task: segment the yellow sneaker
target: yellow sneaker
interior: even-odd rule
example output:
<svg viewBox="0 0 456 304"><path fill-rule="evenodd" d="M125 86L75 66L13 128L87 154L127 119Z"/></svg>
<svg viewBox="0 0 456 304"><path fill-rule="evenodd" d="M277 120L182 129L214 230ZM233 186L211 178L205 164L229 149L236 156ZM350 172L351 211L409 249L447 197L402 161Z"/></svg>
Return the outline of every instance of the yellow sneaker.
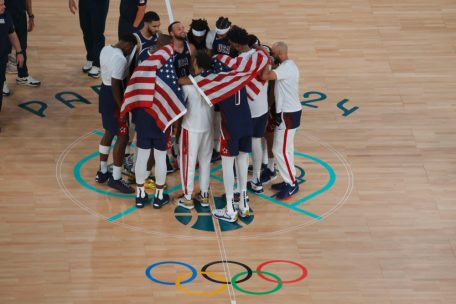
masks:
<svg viewBox="0 0 456 304"><path fill-rule="evenodd" d="M188 200L183 194L182 196L178 198L177 203L177 205L190 210L194 208L194 204L193 199Z"/></svg>

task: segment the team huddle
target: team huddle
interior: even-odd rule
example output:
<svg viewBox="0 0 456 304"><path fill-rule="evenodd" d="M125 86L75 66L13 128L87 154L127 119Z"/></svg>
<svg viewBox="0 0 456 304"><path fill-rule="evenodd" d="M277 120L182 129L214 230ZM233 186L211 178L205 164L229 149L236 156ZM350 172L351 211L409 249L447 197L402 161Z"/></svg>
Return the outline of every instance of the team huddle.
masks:
<svg viewBox="0 0 456 304"><path fill-rule="evenodd" d="M225 208L211 210L215 218L234 223L239 217L250 217L248 190L262 194L264 187L277 177L276 168L284 181L271 186L278 191L276 199L285 200L298 192L299 186L295 179L294 154L294 136L300 124L301 108L299 97L299 71L296 65L288 56L288 46L283 42L278 42L269 47L261 44L258 38L242 28L232 24L228 18L219 17L212 31L205 19L192 20L189 31L179 20L170 24L165 35L160 30L160 18L156 12L148 12L144 15L142 28L122 35L116 44L105 46L100 53L100 66L102 83L99 98L99 109L105 134L99 144L100 164L95 180L123 193L136 193L136 208L142 208L150 201L146 189L156 192L151 206L158 209L171 201L166 191L166 174L179 168L183 194L176 201L177 205L187 209L193 209L196 203L209 208L211 162L221 160L226 204ZM160 99L165 86L175 88L166 94L182 95L183 107L182 116L166 117L170 124L164 125L160 116L176 112L175 106ZM134 86L136 96L155 94L154 109L147 102L136 102L134 107L125 104L130 96L129 86ZM262 57L268 58L263 65L251 75L245 72ZM115 135L112 174L108 167L108 158ZM123 180L122 173L128 173L132 182L136 183L136 190ZM218 81L214 87L202 89L202 84L209 83L208 79ZM196 170L198 170L199 193L194 195ZM208 92L218 96L216 103L208 97ZM129 153L135 137L135 153ZM237 74L228 74L231 68L241 72ZM249 153L251 153L251 169L249 166ZM153 68L158 63L161 69ZM248 178L250 169L253 177Z"/></svg>

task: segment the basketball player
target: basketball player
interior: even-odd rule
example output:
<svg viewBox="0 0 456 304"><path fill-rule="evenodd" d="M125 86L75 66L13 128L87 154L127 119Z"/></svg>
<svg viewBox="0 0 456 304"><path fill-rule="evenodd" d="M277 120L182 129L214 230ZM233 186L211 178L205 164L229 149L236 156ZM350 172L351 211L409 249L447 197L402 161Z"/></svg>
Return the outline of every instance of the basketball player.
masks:
<svg viewBox="0 0 456 304"><path fill-rule="evenodd" d="M299 96L299 71L296 65L288 56L288 46L283 42L276 42L271 49L275 60L280 65L274 70L265 69L261 77L264 80L276 80L275 85L275 89L276 115L275 113L276 128L274 134L273 152L278 166L279 172L284 182L271 186L276 189L281 191L277 194L277 199L282 200L286 200L298 192L299 186L295 179L296 172L294 164L294 137L297 130L300 125L301 113L302 111Z"/></svg>
<svg viewBox="0 0 456 304"><path fill-rule="evenodd" d="M128 62L126 57L131 54L137 42L136 38L131 34L127 34L121 38L119 42L113 46L109 45L104 47L100 55L102 84L99 96L99 110L102 116L102 121L105 134L101 140L99 145L100 159L100 168L96 175L95 180L99 183L104 183L108 179L108 186L117 190L123 193L133 193L134 189L124 182L121 177L121 168L123 163L125 148L128 142L129 137L128 126L125 120L120 120L120 111L123 93L123 81L127 75L128 69ZM112 141L115 135L117 135L117 140L114 147L113 156L113 174L111 176L107 169L107 161L109 154Z"/></svg>
<svg viewBox="0 0 456 304"><path fill-rule="evenodd" d="M168 147L169 135L169 129L165 134L158 128L154 119L142 108L137 108L132 111L132 120L135 125L137 138L137 156L134 170L137 187L136 198L135 203L137 208L143 208L148 201L148 195L145 190L145 183L149 184L150 188L155 191L155 195L153 203L153 207L157 210L169 202L169 195L164 192L166 180L166 151ZM165 45L171 43L171 36L161 34L158 38L156 46L158 50ZM154 163L155 165L155 182L149 177ZM152 48L147 51L150 52Z"/></svg>
<svg viewBox="0 0 456 304"><path fill-rule="evenodd" d="M174 65L177 77L179 78L187 76L190 74L190 66L192 54L195 54L195 50L194 46L190 45L187 40L187 35L185 31L185 26L179 21L175 21L169 25L168 30L169 35L173 38L174 54Z"/></svg>
<svg viewBox="0 0 456 304"><path fill-rule="evenodd" d="M134 34L137 38L138 42L137 49L137 65L143 61L149 57L157 48L156 46L159 35L159 29L161 24L159 15L156 12L150 11L145 14L143 20L144 24L141 30L135 30Z"/></svg>
<svg viewBox="0 0 456 304"><path fill-rule="evenodd" d="M6 8L4 0L0 0L0 87L2 87L3 89L5 72L9 54L10 44L11 43L16 51L16 59L19 66L22 66L24 59L20 43L16 33L15 32L14 24L11 15L5 11ZM2 107L3 94L0 94L0 112Z"/></svg>
<svg viewBox="0 0 456 304"><path fill-rule="evenodd" d="M109 8L109 0L79 0L79 16L80 26L83 33L83 38L86 50L86 55L87 63L82 67L82 71L92 78L100 78L100 53L105 44L105 38L104 33L106 20ZM72 14L74 14L78 8L76 4L76 0L69 0L69 8Z"/></svg>
<svg viewBox="0 0 456 304"><path fill-rule="evenodd" d="M227 34L231 27L231 21L227 18L220 16L216 22L216 29L209 31L206 38L206 47L209 51L209 55L215 55L220 54L227 55L232 57L236 57L238 55L235 49L231 47L229 40L227 38ZM220 127L221 119L220 114L215 108L214 125L214 131L215 129L214 138L214 149L211 162L219 161L221 159L220 154L220 149L219 145L220 141Z"/></svg>
<svg viewBox="0 0 456 304"><path fill-rule="evenodd" d="M209 207L209 198L210 162L212 153L213 139L212 123L213 117L213 110L202 97L196 88L192 85L183 85L184 96L187 103L187 112L183 118L180 139L180 172L183 191L184 195L178 199L177 204L187 209L192 209L194 205L192 198L196 162L199 161L199 176L200 192L198 199L203 207ZM203 50L198 50L193 61L193 70L195 75L203 74L211 68L211 57Z"/></svg>
<svg viewBox="0 0 456 304"><path fill-rule="evenodd" d="M147 3L147 0L121 0L119 9L120 13L118 27L118 34L119 38L124 34L133 33L136 29L140 29L142 27L143 17L144 17Z"/></svg>
<svg viewBox="0 0 456 304"><path fill-rule="evenodd" d="M210 30L206 19L193 19L189 30L187 35L189 43L194 45L197 51L198 50L206 50L206 38Z"/></svg>
<svg viewBox="0 0 456 304"><path fill-rule="evenodd" d="M220 152L222 156L222 161L224 185L226 196L226 208L222 209L215 209L213 212L214 217L229 222L235 222L239 216L246 217L250 216L249 209L249 199L247 195L248 159L248 155L252 150L252 144L253 124L247 96L246 89L243 88L233 96L217 104L221 114L221 133ZM240 57L249 56L256 51L248 49L248 34L245 29L233 26L228 33L228 38L232 45L237 51L241 51ZM234 175L233 168L235 159L238 172L240 196L239 209L237 213L234 207Z"/></svg>

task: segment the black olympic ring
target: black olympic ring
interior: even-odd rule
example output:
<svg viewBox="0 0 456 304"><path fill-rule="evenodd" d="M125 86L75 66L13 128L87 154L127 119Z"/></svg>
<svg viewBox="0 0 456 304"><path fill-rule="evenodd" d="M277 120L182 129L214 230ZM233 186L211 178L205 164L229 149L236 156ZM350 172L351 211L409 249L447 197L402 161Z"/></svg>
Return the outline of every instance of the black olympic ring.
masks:
<svg viewBox="0 0 456 304"><path fill-rule="evenodd" d="M245 264L239 262L233 261L214 261L203 266L201 270L202 274L203 277L212 282L220 284L231 284L231 282L219 281L210 277L206 274L204 274L209 267L213 265L218 264L229 263L238 265L242 267L247 271L246 276L245 278L241 279L238 281L236 281L236 285L237 284L244 282L248 280L252 277L253 273L252 269L248 266Z"/></svg>

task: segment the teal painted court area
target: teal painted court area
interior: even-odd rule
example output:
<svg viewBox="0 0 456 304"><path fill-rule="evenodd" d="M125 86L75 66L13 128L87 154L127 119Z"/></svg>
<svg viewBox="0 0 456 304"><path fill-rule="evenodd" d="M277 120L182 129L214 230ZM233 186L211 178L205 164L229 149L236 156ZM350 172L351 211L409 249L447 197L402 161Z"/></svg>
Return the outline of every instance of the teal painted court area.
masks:
<svg viewBox="0 0 456 304"><path fill-rule="evenodd" d="M294 152L295 156L308 159L323 167L328 174L328 180L325 185L319 189L292 203L285 203L272 197L262 193L260 194L250 192L250 195L255 195L265 200L270 202L292 210L317 220L323 220L321 216L301 208L301 205L318 196L328 191L336 183L336 174L333 168L326 162L314 156L299 152ZM90 184L82 177L81 172L82 168L91 160L99 156L99 152L94 152L84 157L77 162L73 169L73 176L80 185L87 189L96 193L114 197L127 198L132 200L136 197L130 194L126 194L111 192L98 188ZM115 221L137 210L136 206L133 206L107 219L110 222ZM222 169L221 165L218 165L211 170L211 178L220 182L224 182L222 178L213 174ZM181 188L181 183L166 190L166 193L171 194L175 192ZM304 171L302 168L296 167L301 174L298 179L303 181ZM92 133L99 136L103 136L103 133L95 129ZM175 217L179 220L180 218Z"/></svg>

